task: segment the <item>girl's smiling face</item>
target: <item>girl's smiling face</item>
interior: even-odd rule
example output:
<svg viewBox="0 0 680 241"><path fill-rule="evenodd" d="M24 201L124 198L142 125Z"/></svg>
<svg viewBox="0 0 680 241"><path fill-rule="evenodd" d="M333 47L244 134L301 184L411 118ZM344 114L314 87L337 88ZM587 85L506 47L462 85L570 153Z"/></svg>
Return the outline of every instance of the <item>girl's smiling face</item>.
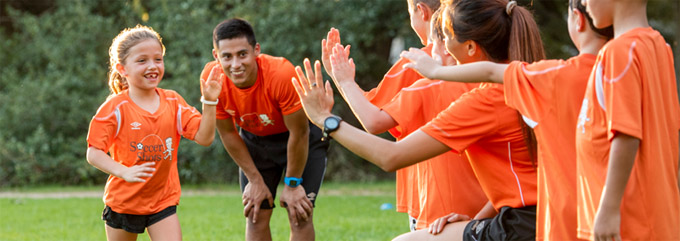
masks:
<svg viewBox="0 0 680 241"><path fill-rule="evenodd" d="M137 44L129 49L129 54L126 59L121 60L122 63L117 64L117 68L121 75L125 77L130 88L134 88L142 90L152 90L156 88L160 82L164 73L163 50L157 39L147 39Z"/></svg>

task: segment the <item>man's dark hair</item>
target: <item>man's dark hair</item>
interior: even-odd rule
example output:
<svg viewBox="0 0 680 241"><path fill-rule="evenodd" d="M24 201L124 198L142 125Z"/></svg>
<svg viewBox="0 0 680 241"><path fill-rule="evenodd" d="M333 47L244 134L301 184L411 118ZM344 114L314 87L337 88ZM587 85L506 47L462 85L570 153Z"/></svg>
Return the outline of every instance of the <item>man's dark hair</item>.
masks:
<svg viewBox="0 0 680 241"><path fill-rule="evenodd" d="M216 49L219 41L225 39L232 39L236 38L245 37L250 45L254 47L257 42L255 36L254 31L251 25L246 21L242 19L238 18L234 18L223 21L214 28L213 33L213 44Z"/></svg>

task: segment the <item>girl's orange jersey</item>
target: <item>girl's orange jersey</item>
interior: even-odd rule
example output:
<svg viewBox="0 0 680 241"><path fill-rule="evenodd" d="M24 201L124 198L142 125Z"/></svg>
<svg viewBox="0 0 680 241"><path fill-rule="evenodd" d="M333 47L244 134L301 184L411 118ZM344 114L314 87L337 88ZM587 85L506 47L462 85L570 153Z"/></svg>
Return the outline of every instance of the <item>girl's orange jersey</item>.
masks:
<svg viewBox="0 0 680 241"><path fill-rule="evenodd" d="M482 188L496 210L504 206L515 208L537 205L537 179L536 170L531 160L523 135L520 123L522 120L516 110L505 105L503 85L484 83L477 88L464 94L425 126L420 129L424 132L459 153L465 152Z"/></svg>
<svg viewBox="0 0 680 241"><path fill-rule="evenodd" d="M385 75L376 88L364 93L364 95L371 103L380 108L391 101L401 89L409 86L423 77L414 70L407 68L403 68L403 65L411 61L401 57ZM396 211L407 213L412 217L418 218L420 206L418 202L419 196L415 182L416 178L416 171L414 165L408 167L402 168L396 171ZM398 128L393 128L388 131L395 137L400 136ZM432 47L431 43L425 47L420 49L430 54Z"/></svg>
<svg viewBox="0 0 680 241"><path fill-rule="evenodd" d="M437 219L453 212L473 217L488 201L465 155L452 152L447 152L429 160L415 164L417 189L419 196L419 213L416 226L419 230L425 228ZM400 126L401 132L400 139L417 130L431 120L460 96L478 86L480 84L473 84L446 82L439 80L422 79L407 88L403 88L391 102L383 106L383 110L389 114Z"/></svg>
<svg viewBox="0 0 680 241"><path fill-rule="evenodd" d="M608 42L599 52L595 66L591 74L583 101L576 132L578 193L578 238L592 239L593 223L604 186L607 172L611 142L617 133L623 133L641 140L630 176L621 203L621 236L623 240L680 240L680 195L678 189L678 131L680 127L680 112L673 63L672 51L660 34L651 28L635 28Z"/></svg>
<svg viewBox="0 0 680 241"><path fill-rule="evenodd" d="M216 112L216 119L225 119L232 118L233 122L245 130L259 136L264 136L282 133L288 131L283 121L283 115L288 115L300 110L301 106L298 96L291 83L291 79L296 76L293 65L285 58L272 56L261 53L256 59L258 67L256 83L252 86L244 89L237 88L226 75L223 81L222 91L218 98L219 100ZM212 69L219 62L213 61L206 64L201 74L201 79L207 79ZM223 73L221 67L219 73Z"/></svg>
<svg viewBox="0 0 680 241"><path fill-rule="evenodd" d="M507 105L518 110L524 117L530 119L536 136L538 147L538 195L536 235L536 240L576 240L577 217L576 212L576 152L574 132L576 128L579 108L585 91L589 73L595 62L596 56L591 54L583 54L566 60L546 60L530 64L518 61L511 62L505 72L504 77L504 85L505 97Z"/></svg>
<svg viewBox="0 0 680 241"><path fill-rule="evenodd" d="M154 113L150 113L135 104L130 98L126 90L112 97L102 104L90 124L87 140L89 146L109 153L113 160L125 166L140 165L147 162L155 162L156 171L142 183L130 183L120 178L110 175L107 181L103 199L105 204L115 212L127 214L144 215L154 214L170 206L178 205L181 193L177 167L177 149L179 145L181 136L193 140L201 122L201 114L193 107L188 105L182 97L174 91L155 88L160 98L160 105Z"/></svg>

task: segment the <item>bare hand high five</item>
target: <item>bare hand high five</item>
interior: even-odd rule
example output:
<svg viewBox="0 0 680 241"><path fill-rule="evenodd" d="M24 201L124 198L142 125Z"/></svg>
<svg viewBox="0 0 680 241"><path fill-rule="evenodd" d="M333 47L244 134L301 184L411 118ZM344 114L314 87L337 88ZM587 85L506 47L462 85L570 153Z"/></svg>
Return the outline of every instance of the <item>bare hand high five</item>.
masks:
<svg viewBox="0 0 680 241"><path fill-rule="evenodd" d="M321 71L321 63L317 60L315 63L313 71L309 60L305 58L304 63L306 74L305 74L300 66L296 67L298 78L292 78L293 85L299 97L303 107L309 119L317 126L322 127L323 125L323 121L329 116L331 116L331 110L334 104L333 91L329 82L323 83Z"/></svg>
<svg viewBox="0 0 680 241"><path fill-rule="evenodd" d="M410 68L415 70L425 77L431 79L440 79L436 76L436 72L442 65L441 59L438 61L429 56L427 53L420 49L414 48L410 48L409 51L404 51L399 55L402 57L410 60L411 62L404 65L404 68Z"/></svg>

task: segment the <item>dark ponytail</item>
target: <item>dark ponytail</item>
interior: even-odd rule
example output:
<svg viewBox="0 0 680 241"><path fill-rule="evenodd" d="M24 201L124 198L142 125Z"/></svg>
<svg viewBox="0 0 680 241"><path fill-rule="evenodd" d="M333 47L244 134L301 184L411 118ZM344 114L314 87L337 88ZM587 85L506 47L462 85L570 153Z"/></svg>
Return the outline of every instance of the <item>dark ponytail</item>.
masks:
<svg viewBox="0 0 680 241"><path fill-rule="evenodd" d="M491 62L507 62L517 60L527 62L534 62L544 59L545 55L539 29L530 12L523 7L517 5L516 1L500 0L453 0L446 5L443 14L445 25L445 30L460 43L471 40L479 45ZM524 122L521 113L517 112L525 141L528 148L531 159L534 166L537 155L537 146L535 136L532 129Z"/></svg>
<svg viewBox="0 0 680 241"><path fill-rule="evenodd" d="M511 19L510 23L511 23L508 47L508 60L511 61L518 60L530 63L545 59L545 55L539 29L530 12L525 8L517 6L518 7L505 7L508 9L507 13ZM506 6L512 6L517 3L513 1L509 1Z"/></svg>

